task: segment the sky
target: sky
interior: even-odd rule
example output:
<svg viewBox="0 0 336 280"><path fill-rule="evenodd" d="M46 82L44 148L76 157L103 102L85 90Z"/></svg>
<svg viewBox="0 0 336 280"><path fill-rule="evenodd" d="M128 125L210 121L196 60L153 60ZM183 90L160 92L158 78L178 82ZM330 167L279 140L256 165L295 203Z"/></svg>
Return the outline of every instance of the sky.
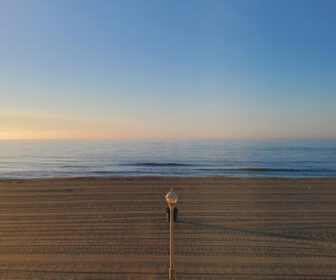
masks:
<svg viewBox="0 0 336 280"><path fill-rule="evenodd" d="M262 0L169 0L89 0L0 0L0 139L57 139L92 138L235 138L336 138L336 0L280 0L276 1Z"/></svg>

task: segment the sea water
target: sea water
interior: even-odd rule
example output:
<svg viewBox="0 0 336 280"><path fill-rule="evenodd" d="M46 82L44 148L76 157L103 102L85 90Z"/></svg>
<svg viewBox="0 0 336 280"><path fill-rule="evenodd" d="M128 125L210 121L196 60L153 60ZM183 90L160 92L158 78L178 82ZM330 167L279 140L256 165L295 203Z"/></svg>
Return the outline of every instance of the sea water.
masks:
<svg viewBox="0 0 336 280"><path fill-rule="evenodd" d="M232 176L255 177L313 177L336 176L336 140L179 140L19 140L2 140L0 144L0 178L68 177L87 176Z"/></svg>

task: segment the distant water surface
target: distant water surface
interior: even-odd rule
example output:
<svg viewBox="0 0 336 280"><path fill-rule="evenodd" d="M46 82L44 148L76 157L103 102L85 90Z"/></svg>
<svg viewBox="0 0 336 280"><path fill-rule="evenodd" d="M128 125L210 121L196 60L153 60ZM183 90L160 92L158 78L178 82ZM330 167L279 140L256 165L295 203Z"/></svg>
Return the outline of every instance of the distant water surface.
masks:
<svg viewBox="0 0 336 280"><path fill-rule="evenodd" d="M307 177L336 176L336 140L258 140L254 141L246 140L52 140L30 141L0 141L0 178L17 178L91 176L232 176L255 177Z"/></svg>

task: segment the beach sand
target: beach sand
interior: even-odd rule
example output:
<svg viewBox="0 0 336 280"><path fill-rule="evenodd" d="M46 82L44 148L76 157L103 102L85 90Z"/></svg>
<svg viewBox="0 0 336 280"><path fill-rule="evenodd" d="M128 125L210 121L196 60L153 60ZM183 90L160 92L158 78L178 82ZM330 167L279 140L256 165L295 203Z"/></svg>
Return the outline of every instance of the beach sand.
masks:
<svg viewBox="0 0 336 280"><path fill-rule="evenodd" d="M179 212L178 221L175 225L176 279L336 279L336 178L295 179L257 178L168 178L138 177L134 178L76 178L9 180L0 180L0 279L66 279L70 280L85 279L168 279L169 259L169 225L166 221L166 204L164 196L172 186L179 196L178 208Z"/></svg>

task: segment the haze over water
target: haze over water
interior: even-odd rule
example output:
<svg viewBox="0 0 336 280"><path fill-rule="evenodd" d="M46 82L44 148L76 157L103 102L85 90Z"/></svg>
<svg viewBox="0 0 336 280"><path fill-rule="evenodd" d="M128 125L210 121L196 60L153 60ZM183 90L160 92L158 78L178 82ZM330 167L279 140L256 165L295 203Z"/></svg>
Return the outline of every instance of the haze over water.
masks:
<svg viewBox="0 0 336 280"><path fill-rule="evenodd" d="M307 177L336 176L336 140L41 140L27 141L22 140L18 141L0 141L0 178L70 177L85 176L231 176L254 177Z"/></svg>

